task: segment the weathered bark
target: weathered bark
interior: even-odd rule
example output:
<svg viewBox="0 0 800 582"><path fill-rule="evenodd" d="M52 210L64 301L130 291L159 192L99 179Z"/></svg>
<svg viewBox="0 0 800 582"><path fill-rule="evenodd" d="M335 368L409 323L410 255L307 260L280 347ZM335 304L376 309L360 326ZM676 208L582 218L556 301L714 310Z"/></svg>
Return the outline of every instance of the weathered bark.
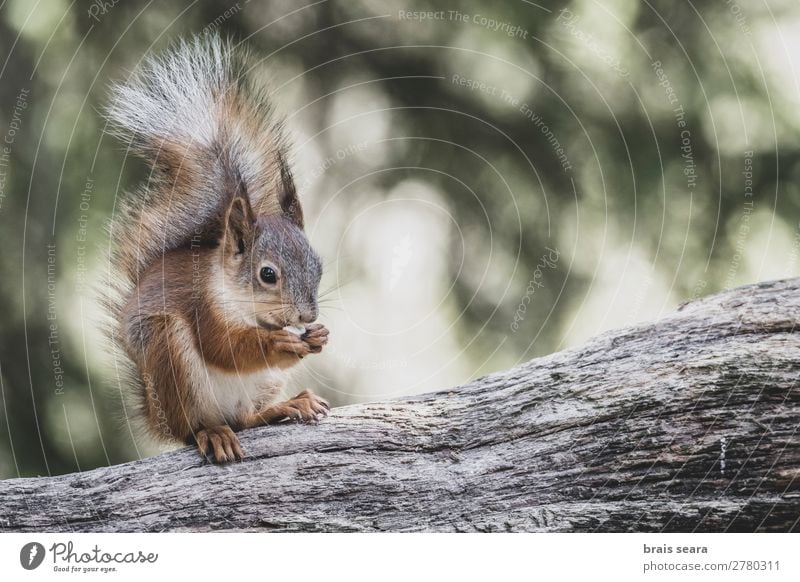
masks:
<svg viewBox="0 0 800 582"><path fill-rule="evenodd" d="M184 449L137 462L51 478L17 479L0 482L0 531L186 531L234 529L281 531L788 531L800 530L800 331L800 279L739 288L691 303L658 322L605 333L581 347L561 352L447 391L416 397L339 408L317 426L281 425L247 431L239 435L250 458L224 467L205 464L193 449Z"/></svg>

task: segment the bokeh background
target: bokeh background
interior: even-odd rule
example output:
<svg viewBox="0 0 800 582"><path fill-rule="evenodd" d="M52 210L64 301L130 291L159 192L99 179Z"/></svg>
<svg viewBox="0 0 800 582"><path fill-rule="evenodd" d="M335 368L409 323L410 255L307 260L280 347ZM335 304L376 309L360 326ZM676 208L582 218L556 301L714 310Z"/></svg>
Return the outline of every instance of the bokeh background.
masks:
<svg viewBox="0 0 800 582"><path fill-rule="evenodd" d="M446 388L579 343L605 330L655 318L684 302L728 287L800 274L800 4L795 0L668 0L480 1L444 2L364 0L193 2L1 0L0 13L0 477L58 474L139 458L157 450L128 428L113 357L97 327L101 316L93 288L107 269L105 229L118 197L145 177L147 168L107 134L103 114L109 82L124 79L147 56L188 35L216 31L252 46L288 123L295 146L294 164L312 240L325 261L323 321L333 332L327 352L304 361L294 388L310 386L338 405Z"/></svg>

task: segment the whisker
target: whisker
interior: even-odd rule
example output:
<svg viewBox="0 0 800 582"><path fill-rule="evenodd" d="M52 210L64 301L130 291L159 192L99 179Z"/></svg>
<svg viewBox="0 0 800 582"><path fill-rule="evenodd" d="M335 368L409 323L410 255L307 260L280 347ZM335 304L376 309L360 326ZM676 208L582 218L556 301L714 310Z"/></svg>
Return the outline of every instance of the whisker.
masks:
<svg viewBox="0 0 800 582"><path fill-rule="evenodd" d="M241 300L230 299L219 302L223 304L228 303L245 303L250 304L271 305L283 307L286 307L286 305L282 303L257 300L253 299L254 300Z"/></svg>
<svg viewBox="0 0 800 582"><path fill-rule="evenodd" d="M330 299L326 299L318 300L317 304L320 306L326 306L334 304L338 304L341 302L337 299L331 298Z"/></svg>
<svg viewBox="0 0 800 582"><path fill-rule="evenodd" d="M326 271L332 266L336 265L340 260L345 259L350 259L356 255L338 253L334 259L330 259L323 257L322 259L323 267Z"/></svg>

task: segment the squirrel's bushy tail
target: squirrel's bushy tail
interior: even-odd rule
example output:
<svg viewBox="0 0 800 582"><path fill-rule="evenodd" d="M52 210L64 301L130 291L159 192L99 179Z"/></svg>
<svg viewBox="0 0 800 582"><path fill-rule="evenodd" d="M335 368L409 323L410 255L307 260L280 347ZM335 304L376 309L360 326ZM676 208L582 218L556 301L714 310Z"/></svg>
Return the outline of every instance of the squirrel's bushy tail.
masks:
<svg viewBox="0 0 800 582"><path fill-rule="evenodd" d="M266 89L253 73L252 64L245 51L215 35L203 35L179 43L160 57L149 57L125 82L112 86L110 104L107 111L112 133L130 145L131 150L147 161L151 171L144 186L120 201L110 227L115 262L125 279L135 282L143 270L166 251L216 236L217 219L234 193L244 191L257 211L268 213L275 210L275 192L287 182L284 137L281 125L274 116Z"/></svg>

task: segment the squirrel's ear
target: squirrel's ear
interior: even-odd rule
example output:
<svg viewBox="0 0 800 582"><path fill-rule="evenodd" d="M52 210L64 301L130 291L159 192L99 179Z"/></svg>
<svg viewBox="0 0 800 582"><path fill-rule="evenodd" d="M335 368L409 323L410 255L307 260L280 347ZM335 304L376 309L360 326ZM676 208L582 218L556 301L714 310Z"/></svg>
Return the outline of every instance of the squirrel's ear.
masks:
<svg viewBox="0 0 800 582"><path fill-rule="evenodd" d="M240 196L236 196L232 200L227 210L226 215L224 239L224 243L226 250L235 255L244 253L247 244L251 243L255 221L254 214L248 199Z"/></svg>
<svg viewBox="0 0 800 582"><path fill-rule="evenodd" d="M304 228L304 221L302 209L298 198L294 181L288 165L283 155L278 155L278 161L280 166L281 184L280 192L278 194L279 202L283 215L300 228Z"/></svg>

